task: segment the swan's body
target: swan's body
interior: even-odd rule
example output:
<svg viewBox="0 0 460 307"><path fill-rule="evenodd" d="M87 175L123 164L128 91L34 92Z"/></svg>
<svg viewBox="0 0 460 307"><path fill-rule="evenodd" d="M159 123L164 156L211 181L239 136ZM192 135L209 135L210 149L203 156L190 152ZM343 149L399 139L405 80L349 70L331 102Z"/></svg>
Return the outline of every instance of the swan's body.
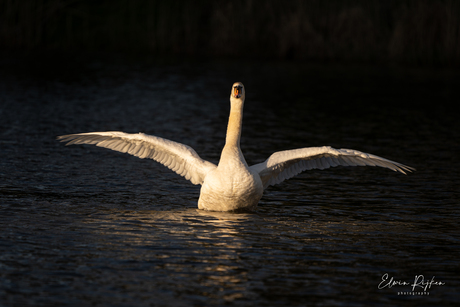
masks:
<svg viewBox="0 0 460 307"><path fill-rule="evenodd" d="M304 170L317 169L323 169L340 165L345 166L378 166L391 169L398 172L413 171L414 169L399 163L373 155L350 149L334 149L328 146L304 148L273 153L265 162L248 167L240 148L240 143L245 92L243 84L238 82L233 85L230 98L231 108L227 132L226 142L218 165L201 159L192 147L158 137L142 134L129 134L121 132L95 132L58 136L59 140L73 144L91 144L134 155L140 158L150 158L166 166L193 183L202 185L198 205L199 209L215 211L254 210L267 187L281 182L296 175Z"/></svg>

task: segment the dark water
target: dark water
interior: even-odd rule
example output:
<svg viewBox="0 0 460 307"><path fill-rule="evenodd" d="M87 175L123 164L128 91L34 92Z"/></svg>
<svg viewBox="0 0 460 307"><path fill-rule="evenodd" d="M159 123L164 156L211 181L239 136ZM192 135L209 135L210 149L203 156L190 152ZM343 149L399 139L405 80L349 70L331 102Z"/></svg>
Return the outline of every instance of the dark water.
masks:
<svg viewBox="0 0 460 307"><path fill-rule="evenodd" d="M459 182L460 126L455 106L459 103L460 74L450 71L278 63L211 62L158 64L151 62L109 64L97 61L80 64L63 63L59 66L11 64L10 60L2 62L0 93L0 305L141 306L336 306L453 305L460 300L459 259L460 252L459 221ZM242 147L249 164L261 162L275 151L308 146L329 145L340 148L352 148L380 155L417 168L417 172L406 176L385 169L355 167L310 171L267 190L256 213L239 214L203 212L197 208L199 189L155 162L90 146L66 146L54 140L57 135L81 132L117 130L153 134L191 145L204 158L217 163L223 145L228 115L230 87L234 81L243 81L247 90ZM400 285L378 289L385 272L396 281L412 283L418 274L441 283L426 290Z"/></svg>

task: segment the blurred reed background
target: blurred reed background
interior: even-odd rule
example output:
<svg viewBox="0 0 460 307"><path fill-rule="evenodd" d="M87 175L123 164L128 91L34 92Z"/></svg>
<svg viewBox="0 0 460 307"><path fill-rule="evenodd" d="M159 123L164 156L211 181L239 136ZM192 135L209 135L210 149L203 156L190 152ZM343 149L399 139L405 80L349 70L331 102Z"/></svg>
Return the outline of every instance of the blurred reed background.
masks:
<svg viewBox="0 0 460 307"><path fill-rule="evenodd" d="M346 1L300 0L227 1L221 0L168 1L148 0L0 0L0 48L8 52L46 53L59 52L121 52L133 54L142 54L245 58L259 58L303 60L380 62L394 61L414 65L427 65L458 66L460 62L460 0L435 1L431 0L350 0Z"/></svg>

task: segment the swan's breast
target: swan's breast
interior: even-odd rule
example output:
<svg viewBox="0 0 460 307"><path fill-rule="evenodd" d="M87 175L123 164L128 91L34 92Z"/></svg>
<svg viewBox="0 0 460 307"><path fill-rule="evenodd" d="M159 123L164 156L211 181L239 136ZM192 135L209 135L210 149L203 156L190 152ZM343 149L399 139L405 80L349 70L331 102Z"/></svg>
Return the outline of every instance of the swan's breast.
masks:
<svg viewBox="0 0 460 307"><path fill-rule="evenodd" d="M251 210L255 208L263 193L263 187L262 182L258 174L245 168L239 168L228 171L217 168L207 175L202 186L198 205L200 209L216 211L227 211L241 209L247 209Z"/></svg>

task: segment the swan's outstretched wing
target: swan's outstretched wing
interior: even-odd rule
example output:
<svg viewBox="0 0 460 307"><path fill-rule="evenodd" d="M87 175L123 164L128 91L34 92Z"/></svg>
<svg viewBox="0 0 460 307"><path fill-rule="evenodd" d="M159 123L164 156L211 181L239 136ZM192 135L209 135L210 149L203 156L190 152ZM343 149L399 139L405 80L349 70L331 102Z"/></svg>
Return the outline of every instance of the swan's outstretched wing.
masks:
<svg viewBox="0 0 460 307"><path fill-rule="evenodd" d="M341 165L344 166L378 166L391 169L391 170L403 173L414 171L415 169L404 165L381 157L351 149L335 149L328 146L322 147L314 147L297 149L278 152L274 153L264 162L251 166L250 169L258 172L264 185L264 189L271 185L277 184L298 174L303 171L313 169L324 169Z"/></svg>
<svg viewBox="0 0 460 307"><path fill-rule="evenodd" d="M69 142L65 145L78 144L92 144L136 156L140 158L150 158L160 163L189 180L194 184L202 184L205 177L208 172L216 168L214 164L200 158L193 148L182 144L158 137L141 133L137 134L130 134L122 132L117 132L97 132L74 134L59 136L56 138L63 142Z"/></svg>

